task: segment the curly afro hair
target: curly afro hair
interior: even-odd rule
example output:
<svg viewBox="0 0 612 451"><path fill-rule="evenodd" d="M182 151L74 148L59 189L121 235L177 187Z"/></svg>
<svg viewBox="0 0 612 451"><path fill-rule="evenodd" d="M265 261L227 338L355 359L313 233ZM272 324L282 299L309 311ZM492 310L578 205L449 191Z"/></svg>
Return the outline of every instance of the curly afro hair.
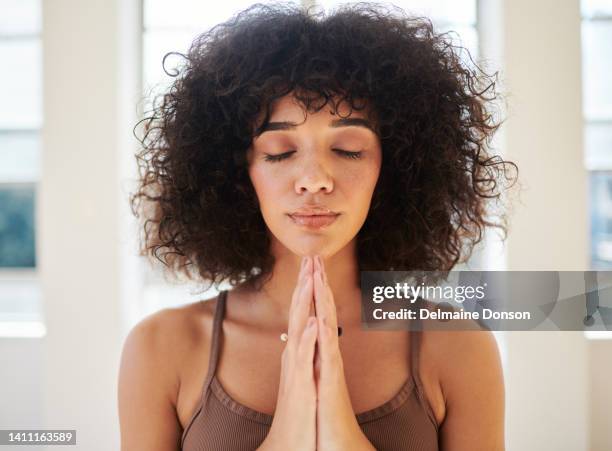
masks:
<svg viewBox="0 0 612 451"><path fill-rule="evenodd" d="M488 225L507 232L507 216L501 208L491 222L491 206L503 203L502 181L514 181L511 172L517 165L489 152L491 137L499 125L492 112L499 97L495 90L495 76L461 60L462 47L453 45L447 34L438 34L428 19L409 17L399 8L364 2L343 5L331 14L306 10L295 4L279 3L255 4L195 38L170 89L155 100L151 115L138 124L144 126L140 139L143 147L137 155L140 176L138 189L130 198L133 213L144 220L141 254L157 257L174 275L218 285L226 280L233 286L242 283L260 286L274 267L269 234L259 209L256 194L248 175L246 151L270 117L272 101L292 93L308 111L317 111L331 101L341 100L357 111L367 105L382 147L382 165L368 216L357 237L359 270L407 270L446 271L467 260Z"/></svg>

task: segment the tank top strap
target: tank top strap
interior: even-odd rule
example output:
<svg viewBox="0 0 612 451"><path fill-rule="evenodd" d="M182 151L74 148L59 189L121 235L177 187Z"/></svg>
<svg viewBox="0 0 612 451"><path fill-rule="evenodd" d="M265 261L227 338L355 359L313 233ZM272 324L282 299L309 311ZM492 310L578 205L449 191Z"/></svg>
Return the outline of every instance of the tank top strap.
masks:
<svg viewBox="0 0 612 451"><path fill-rule="evenodd" d="M184 440L188 432L191 428L195 420L206 404L208 397L211 392L210 387L213 378L215 374L218 361L221 336L222 322L225 311L225 306L227 294L227 289L219 292L213 320L208 370L203 385L199 403L196 409L184 430L181 437L181 449L183 449Z"/></svg>
<svg viewBox="0 0 612 451"><path fill-rule="evenodd" d="M435 415L426 395L419 372L419 360L421 352L423 333L424 331L421 319L417 319L417 327L412 328L410 331L410 366L411 376L415 386L418 400L424 410L438 431L438 424ZM418 298L417 304L422 304L422 298Z"/></svg>
<svg viewBox="0 0 612 451"><path fill-rule="evenodd" d="M423 393L423 388L421 379L419 373L419 361L422 338L422 328L421 319L415 320L416 326L410 330L410 369L415 385L420 392ZM420 308L421 298L417 298L417 308Z"/></svg>
<svg viewBox="0 0 612 451"><path fill-rule="evenodd" d="M209 358L208 370L203 389L204 394L207 392L211 382L216 372L219 358L220 348L220 343L222 339L221 333L222 329L222 322L224 317L226 304L227 290L222 290L218 295L213 322Z"/></svg>
<svg viewBox="0 0 612 451"><path fill-rule="evenodd" d="M410 330L410 370L416 387L422 392L422 384L419 373L419 359L422 335L422 330Z"/></svg>

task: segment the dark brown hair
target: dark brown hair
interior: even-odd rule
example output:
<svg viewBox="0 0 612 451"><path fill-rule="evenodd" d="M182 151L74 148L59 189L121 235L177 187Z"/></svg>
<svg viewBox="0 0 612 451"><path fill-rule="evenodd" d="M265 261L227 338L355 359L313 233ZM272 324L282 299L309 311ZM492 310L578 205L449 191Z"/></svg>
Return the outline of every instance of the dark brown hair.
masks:
<svg viewBox="0 0 612 451"><path fill-rule="evenodd" d="M183 274L194 280L221 283L262 282L274 266L269 237L248 172L245 153L255 135L259 116L269 121L271 102L289 93L296 95L307 110L316 111L334 99L346 102L354 109L361 109L365 100L374 118L384 157L367 219L357 237L359 270L448 270L467 259L488 225L506 231L506 215L498 209L499 222L490 222L491 206L500 204L503 181L512 181L511 171L516 165L488 152L491 137L499 124L492 113L496 104L495 77L460 59L462 48L451 44L448 35L435 33L428 19L408 17L401 9L373 3L344 4L330 15L310 13L295 4L256 4L199 36L191 46L170 89L156 100L150 117L143 120L142 151L137 155L141 184L131 198L132 212L145 218L141 254L155 256L176 275Z"/></svg>

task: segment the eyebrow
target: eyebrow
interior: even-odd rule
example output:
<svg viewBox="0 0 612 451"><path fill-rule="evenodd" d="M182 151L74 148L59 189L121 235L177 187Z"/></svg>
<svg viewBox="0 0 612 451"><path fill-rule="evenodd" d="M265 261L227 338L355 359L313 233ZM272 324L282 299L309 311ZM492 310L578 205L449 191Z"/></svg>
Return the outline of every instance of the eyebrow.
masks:
<svg viewBox="0 0 612 451"><path fill-rule="evenodd" d="M343 118L334 120L330 123L330 127L334 128L352 126L364 127L375 133L376 132L371 122L363 118ZM296 123L285 121L280 122L270 122L259 131L259 135L267 131L286 130L292 130L298 127Z"/></svg>

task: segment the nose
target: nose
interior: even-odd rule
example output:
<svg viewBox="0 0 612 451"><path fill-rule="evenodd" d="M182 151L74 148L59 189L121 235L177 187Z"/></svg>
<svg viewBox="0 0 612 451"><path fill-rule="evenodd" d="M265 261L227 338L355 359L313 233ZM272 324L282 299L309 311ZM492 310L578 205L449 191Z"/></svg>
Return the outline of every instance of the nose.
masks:
<svg viewBox="0 0 612 451"><path fill-rule="evenodd" d="M311 193L317 193L323 189L327 194L333 190L333 180L331 176L320 163L320 162L315 159L310 159L311 161L301 168L295 183L296 191L300 195L303 191L307 191Z"/></svg>

